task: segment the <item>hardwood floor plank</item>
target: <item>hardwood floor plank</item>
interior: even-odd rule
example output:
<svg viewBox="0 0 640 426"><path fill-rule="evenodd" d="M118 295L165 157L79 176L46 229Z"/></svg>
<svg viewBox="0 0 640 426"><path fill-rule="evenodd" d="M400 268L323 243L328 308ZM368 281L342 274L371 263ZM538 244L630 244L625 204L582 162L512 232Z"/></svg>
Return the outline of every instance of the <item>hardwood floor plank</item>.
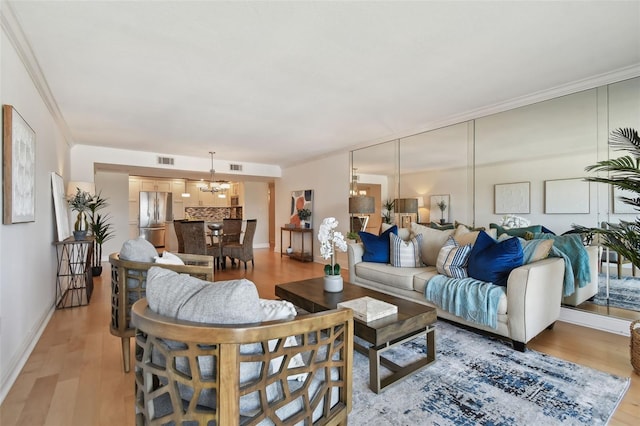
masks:
<svg viewBox="0 0 640 426"><path fill-rule="evenodd" d="M105 262L102 276L94 280L94 292L90 305L56 311L14 385L0 407L0 425L5 426L73 425L82 426L133 426L135 422L133 372L126 374L123 370L119 339L109 333L110 311L110 265ZM565 323L558 322L553 330L546 330L530 342L529 348L613 374L631 378L630 387L612 419L610 425L636 425L640 416L640 376L634 373L630 363L629 338ZM274 298L274 286L280 283L323 276L323 264L299 262L264 249L255 250L255 268L230 268L228 261L225 271L216 271L215 281L240 278L247 278L255 283L262 298ZM345 270L342 274L346 281L348 274ZM133 357L134 344L130 349Z"/></svg>

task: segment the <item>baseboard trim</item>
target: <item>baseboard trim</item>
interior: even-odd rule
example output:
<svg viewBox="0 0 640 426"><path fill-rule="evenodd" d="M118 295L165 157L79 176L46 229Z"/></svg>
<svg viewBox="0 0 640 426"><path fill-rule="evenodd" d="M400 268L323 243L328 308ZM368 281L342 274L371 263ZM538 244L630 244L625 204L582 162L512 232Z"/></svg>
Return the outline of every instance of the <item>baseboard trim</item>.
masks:
<svg viewBox="0 0 640 426"><path fill-rule="evenodd" d="M37 330L30 336L29 336L24 340L28 343L14 360L10 362L8 370L10 373L6 377L2 377L2 382L0 385L0 403L1 405L12 387L21 371L25 365L47 326L55 310L53 306L49 311L44 314Z"/></svg>
<svg viewBox="0 0 640 426"><path fill-rule="evenodd" d="M603 331L626 336L630 336L630 320L626 320L587 312L569 308L562 307L559 320L565 322Z"/></svg>

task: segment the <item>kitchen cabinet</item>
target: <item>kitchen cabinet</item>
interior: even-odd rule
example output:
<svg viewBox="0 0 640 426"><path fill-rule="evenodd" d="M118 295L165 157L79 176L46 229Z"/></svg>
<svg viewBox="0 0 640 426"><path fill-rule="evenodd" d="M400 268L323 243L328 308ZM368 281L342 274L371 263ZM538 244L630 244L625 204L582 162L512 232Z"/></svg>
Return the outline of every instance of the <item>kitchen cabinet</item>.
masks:
<svg viewBox="0 0 640 426"><path fill-rule="evenodd" d="M186 192L186 184L184 179L172 179L171 182L172 202L172 206L173 220L180 220L184 219L185 215L185 205L184 201L186 199L182 197L182 194Z"/></svg>
<svg viewBox="0 0 640 426"><path fill-rule="evenodd" d="M167 192L171 192L171 180L148 180L144 179L146 180L141 180L140 187L140 191L150 191Z"/></svg>
<svg viewBox="0 0 640 426"><path fill-rule="evenodd" d="M218 193L200 191L199 187L202 183L199 181L188 181L186 185L186 189L190 196L189 198L185 199L184 207L228 207L230 199L228 193L225 198L218 197Z"/></svg>

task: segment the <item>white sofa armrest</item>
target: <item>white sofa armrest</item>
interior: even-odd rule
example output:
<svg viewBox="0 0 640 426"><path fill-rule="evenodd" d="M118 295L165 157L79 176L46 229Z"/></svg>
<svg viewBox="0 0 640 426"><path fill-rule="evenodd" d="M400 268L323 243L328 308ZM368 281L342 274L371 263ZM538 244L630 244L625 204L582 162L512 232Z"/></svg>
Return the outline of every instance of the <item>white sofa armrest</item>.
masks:
<svg viewBox="0 0 640 426"><path fill-rule="evenodd" d="M352 284L356 282L356 277L355 264L362 262L362 257L364 253L364 248L362 243L349 243L347 248L348 256L348 260L349 280Z"/></svg>
<svg viewBox="0 0 640 426"><path fill-rule="evenodd" d="M507 284L507 305L509 321L509 331L511 339L515 342L526 343L532 338L551 325L559 318L563 287L564 269L564 260L560 258L549 258L524 265L515 269L510 273Z"/></svg>

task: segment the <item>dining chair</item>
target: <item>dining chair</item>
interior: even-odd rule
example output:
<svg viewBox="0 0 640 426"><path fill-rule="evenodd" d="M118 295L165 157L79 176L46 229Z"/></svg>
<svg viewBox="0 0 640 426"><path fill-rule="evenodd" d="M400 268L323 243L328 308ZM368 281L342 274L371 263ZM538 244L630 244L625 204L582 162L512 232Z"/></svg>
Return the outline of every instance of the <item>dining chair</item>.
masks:
<svg viewBox="0 0 640 426"><path fill-rule="evenodd" d="M254 264L253 247L253 241L257 224L257 219L251 219L246 221L246 226L242 242L234 242L224 243L222 249L222 257L225 258L227 257L238 260L238 267L240 261L244 262L245 271L247 268L247 263L250 259L253 268Z"/></svg>

